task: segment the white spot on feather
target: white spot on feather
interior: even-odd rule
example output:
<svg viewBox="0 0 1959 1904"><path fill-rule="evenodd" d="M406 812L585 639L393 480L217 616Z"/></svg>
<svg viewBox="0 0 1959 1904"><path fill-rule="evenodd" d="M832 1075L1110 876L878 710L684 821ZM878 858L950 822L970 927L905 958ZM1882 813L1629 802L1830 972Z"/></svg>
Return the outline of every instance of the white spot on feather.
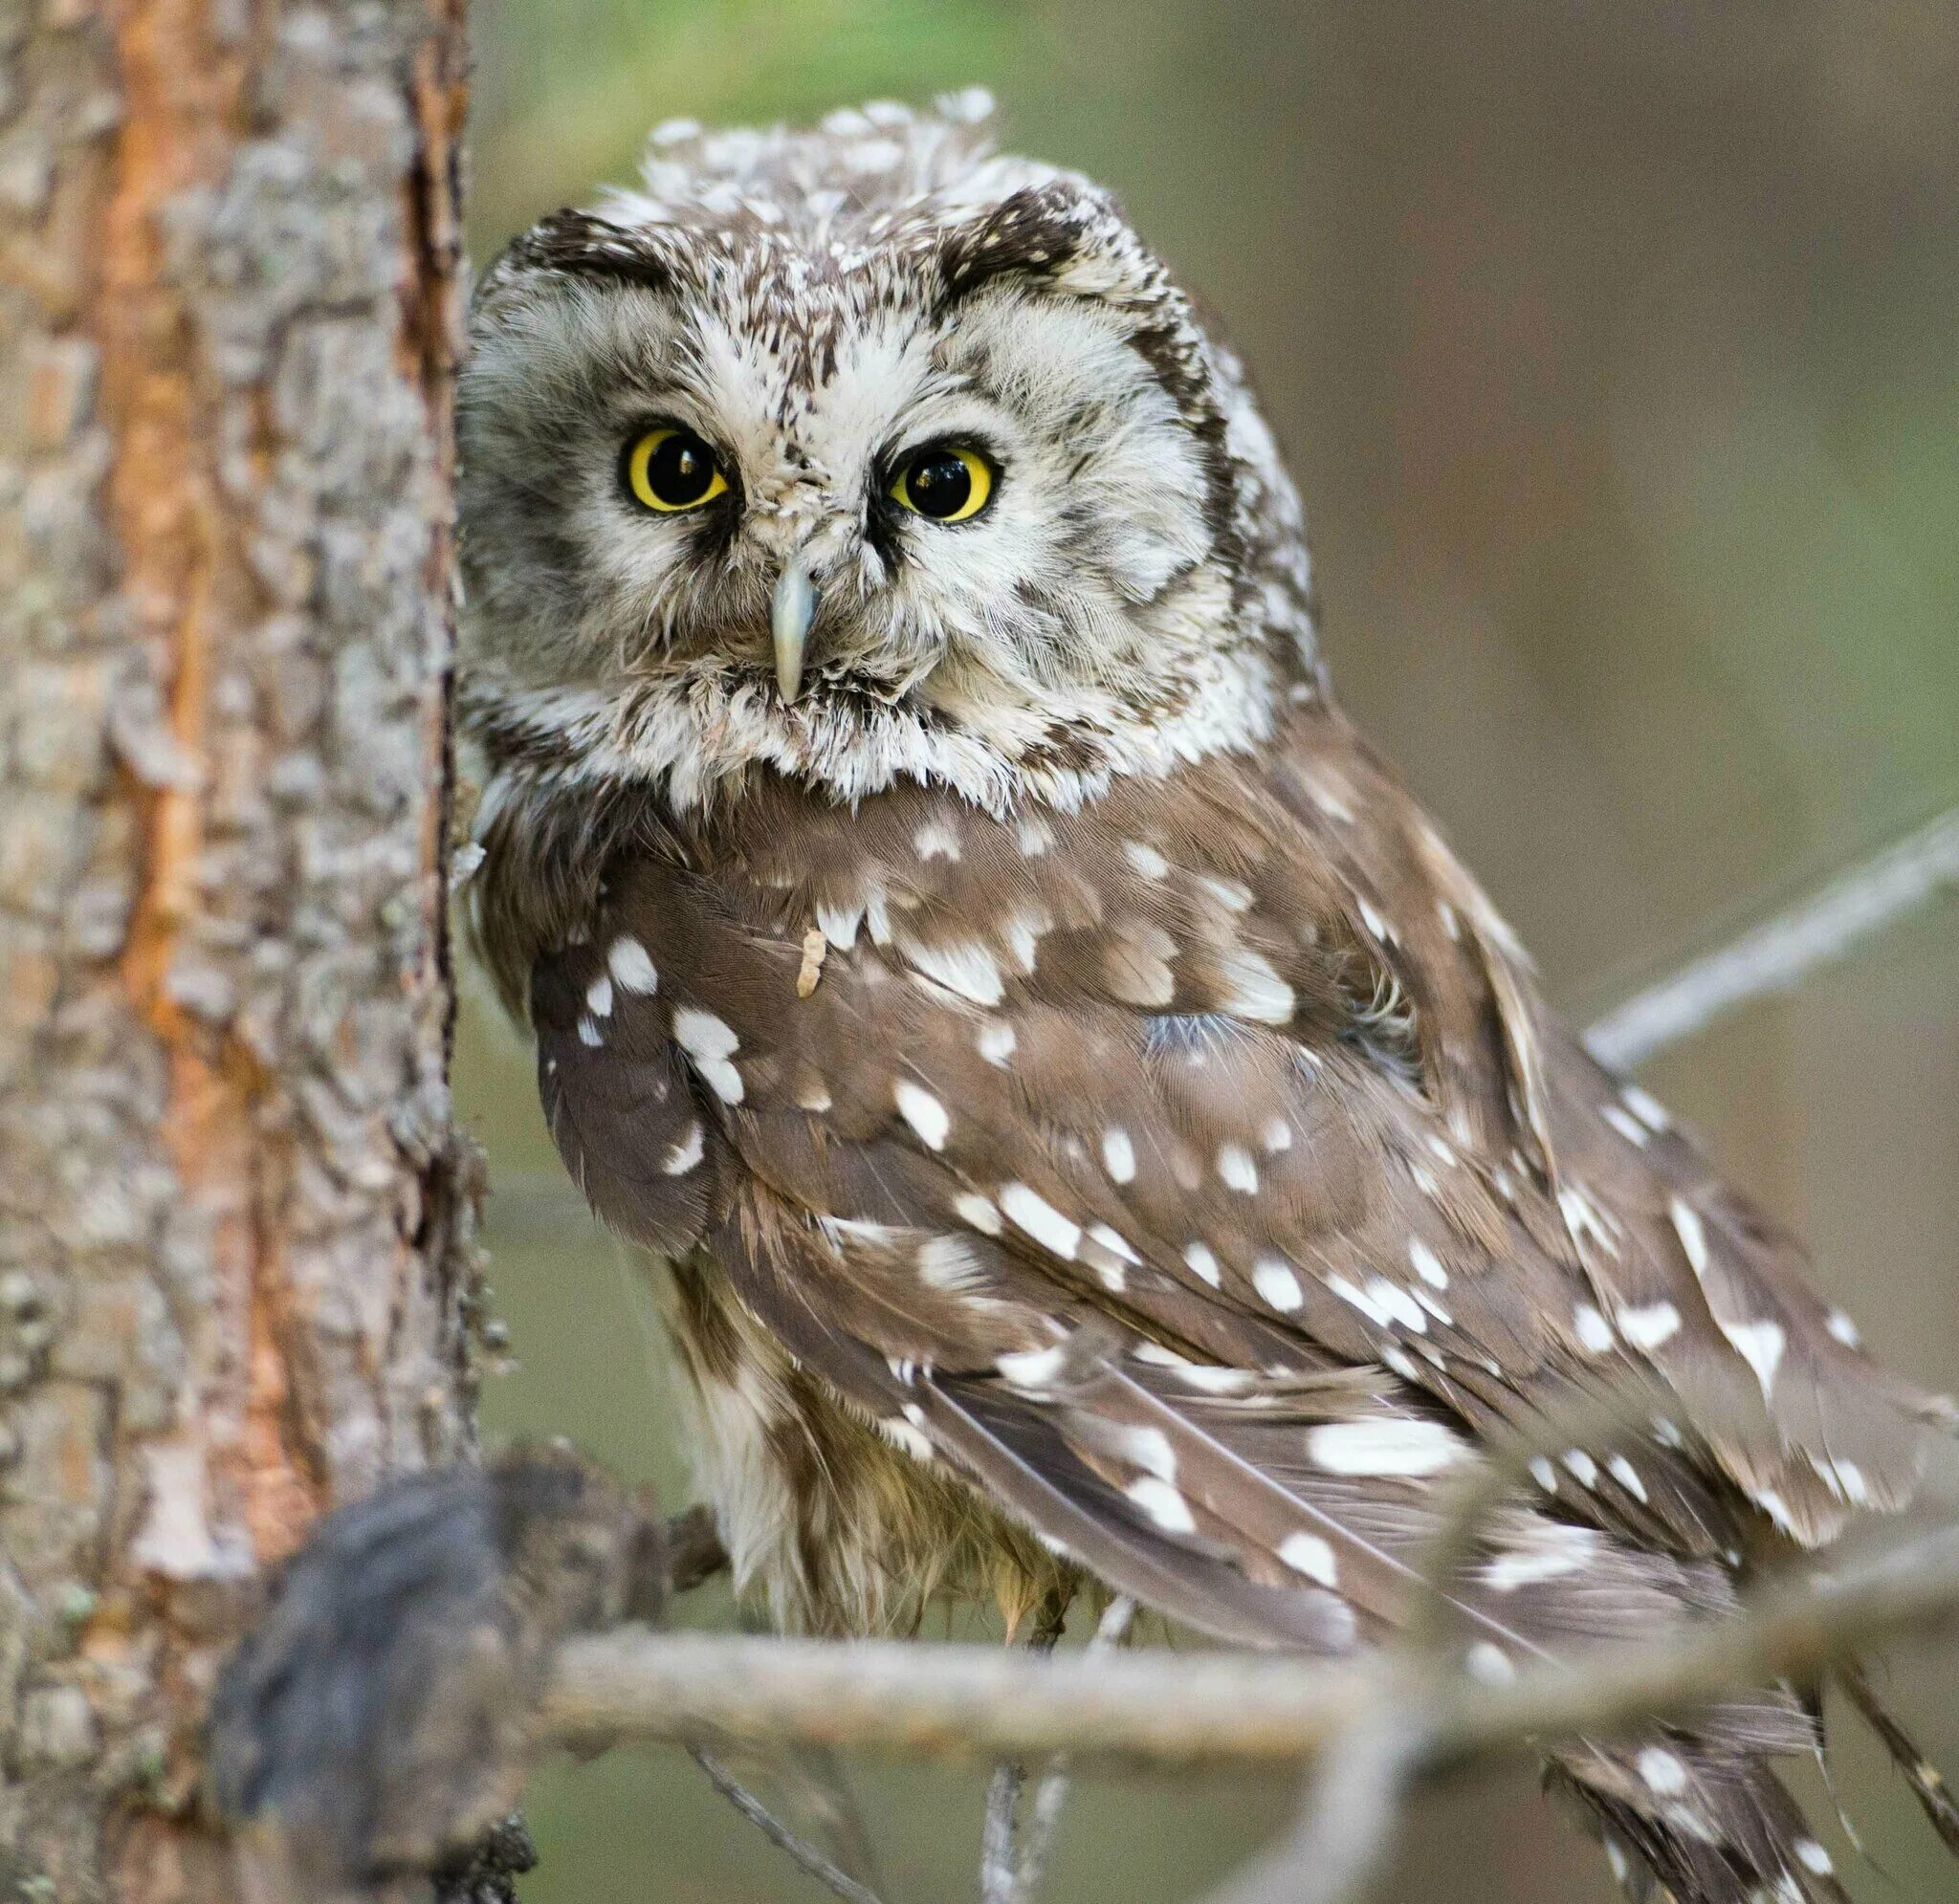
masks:
<svg viewBox="0 0 1959 1904"><path fill-rule="evenodd" d="M1334 1274L1327 1278L1327 1284L1330 1291L1357 1309L1378 1326L1387 1327L1390 1323L1389 1314L1375 1302L1370 1294L1362 1290L1344 1275Z"/></svg>
<svg viewBox="0 0 1959 1904"><path fill-rule="evenodd" d="M1222 1269L1215 1253L1202 1241L1194 1241L1187 1245L1183 1253L1183 1259L1188 1267L1203 1280L1215 1288L1222 1286Z"/></svg>
<svg viewBox="0 0 1959 1904"><path fill-rule="evenodd" d="M889 1442L916 1460L927 1463L935 1462L935 1455L929 1438L917 1428L902 1418L885 1417L877 1421L878 1430Z"/></svg>
<svg viewBox="0 0 1959 1904"><path fill-rule="evenodd" d="M1611 1220L1602 1213L1583 1188L1574 1185L1558 1190L1557 1198L1561 1214L1574 1241L1581 1244L1588 1236L1610 1256L1618 1258L1620 1252Z"/></svg>
<svg viewBox="0 0 1959 1904"><path fill-rule="evenodd" d="M1608 1470L1626 1491L1643 1504L1650 1498L1642 1478L1628 1458L1621 1455L1614 1455L1607 1462Z"/></svg>
<svg viewBox="0 0 1959 1904"><path fill-rule="evenodd" d="M1219 1000L1220 1009L1251 1021L1280 1025L1288 1023L1297 1007L1292 988L1263 954L1246 947L1235 947L1218 955L1218 968L1222 986Z"/></svg>
<svg viewBox="0 0 1959 1904"><path fill-rule="evenodd" d="M1411 1265L1423 1281L1436 1290L1443 1290L1448 1287L1449 1278L1436 1252L1420 1237L1411 1237L1407 1248Z"/></svg>
<svg viewBox="0 0 1959 1904"><path fill-rule="evenodd" d="M745 1093L742 1079L731 1060L740 1046L736 1033L716 1015L692 1007L679 1007L673 1014L674 1039L690 1056L703 1080L729 1105L740 1103Z"/></svg>
<svg viewBox="0 0 1959 1904"><path fill-rule="evenodd" d="M577 1034L582 1043L592 1048L602 1047L604 1043L604 1033L594 1019L586 1015L581 1015L577 1023Z"/></svg>
<svg viewBox="0 0 1959 1904"><path fill-rule="evenodd" d="M1869 1483L1859 1463L1844 1458L1825 1459L1812 1455L1812 1463L1826 1485L1836 1497L1851 1506L1865 1506L1870 1499Z"/></svg>
<svg viewBox="0 0 1959 1904"><path fill-rule="evenodd" d="M1495 1685L1508 1683L1517 1677L1516 1667L1508 1655L1493 1642L1482 1641L1470 1647L1465 1659L1465 1668L1470 1676L1485 1684Z"/></svg>
<svg viewBox="0 0 1959 1904"><path fill-rule="evenodd" d="M921 824L914 832L913 843L921 858L927 861L936 858L943 858L950 862L957 862L961 856L959 837L956 829L946 821L934 820Z"/></svg>
<svg viewBox="0 0 1959 1904"><path fill-rule="evenodd" d="M899 1079L893 1083L893 1098L899 1113L926 1146L935 1152L943 1149L950 1128L950 1115L942 1102L930 1091L909 1080Z"/></svg>
<svg viewBox="0 0 1959 1904"><path fill-rule="evenodd" d="M1121 1234L1106 1223L1096 1222L1090 1227L1087 1233L1090 1239L1115 1256L1132 1264L1140 1264L1142 1259L1138 1252Z"/></svg>
<svg viewBox="0 0 1959 1904"><path fill-rule="evenodd" d="M1826 1320L1826 1328L1832 1337L1847 1347L1856 1348L1860 1346L1860 1333L1855 1322L1844 1310L1838 1308L1831 1311Z"/></svg>
<svg viewBox="0 0 1959 1904"><path fill-rule="evenodd" d="M1612 1328L1601 1312L1593 1303L1578 1303L1574 1312L1574 1327L1580 1346L1587 1354L1600 1355L1610 1351L1616 1341Z"/></svg>
<svg viewBox="0 0 1959 1904"><path fill-rule="evenodd" d="M1337 1563L1332 1547L1324 1538L1305 1532L1293 1532L1281 1541L1277 1550L1279 1559L1291 1569L1326 1587L1332 1588L1337 1586Z"/></svg>
<svg viewBox="0 0 1959 1904"><path fill-rule="evenodd" d="M1735 1350L1748 1362L1756 1374L1765 1401L1771 1398L1774 1380L1786 1346L1786 1335L1781 1325L1772 1320L1765 1319L1743 1324L1722 1324L1722 1331Z"/></svg>
<svg viewBox="0 0 1959 1904"><path fill-rule="evenodd" d="M1816 1840L1804 1838L1796 1841L1794 1847L1795 1857L1807 1870L1817 1875L1828 1876L1834 1871L1834 1864L1828 1849Z"/></svg>
<svg viewBox="0 0 1959 1904"><path fill-rule="evenodd" d="M1677 1194L1669 1202L1669 1217L1690 1266L1697 1279L1705 1278L1710 1260L1705 1224L1698 1212Z"/></svg>
<svg viewBox="0 0 1959 1904"><path fill-rule="evenodd" d="M1252 1270L1253 1286L1261 1298L1274 1309L1288 1313L1302 1306L1304 1296L1297 1275L1288 1263L1275 1257L1262 1257L1255 1261Z"/></svg>
<svg viewBox="0 0 1959 1904"><path fill-rule="evenodd" d="M1118 1184L1127 1184L1134 1179L1136 1167L1134 1146L1128 1132L1120 1127L1110 1127L1103 1134L1100 1148L1104 1165L1112 1180Z"/></svg>
<svg viewBox="0 0 1959 1904"><path fill-rule="evenodd" d="M1035 1240L1064 1259L1072 1259L1082 1238L1082 1228L1030 1188L1019 1182L1010 1182L1000 1189L997 1200L1007 1217Z"/></svg>
<svg viewBox="0 0 1959 1904"><path fill-rule="evenodd" d="M1196 883L1226 910L1233 913L1242 913L1249 909L1254 902L1254 895L1249 887L1235 880L1210 875L1197 875Z"/></svg>
<svg viewBox="0 0 1959 1904"><path fill-rule="evenodd" d="M1682 1320L1679 1310L1672 1302L1663 1301L1648 1306L1621 1309L1618 1317L1619 1330L1630 1344L1642 1351L1649 1351L1662 1346L1678 1332Z"/></svg>
<svg viewBox="0 0 1959 1904"><path fill-rule="evenodd" d="M1382 1313L1416 1333L1426 1333L1427 1318L1416 1297L1387 1278L1371 1279L1366 1288L1366 1294Z"/></svg>
<svg viewBox="0 0 1959 1904"><path fill-rule="evenodd" d="M1587 1489L1596 1489L1599 1476L1597 1464L1590 1455L1581 1450L1574 1449L1567 1452L1562 1458L1565 1468Z"/></svg>
<svg viewBox="0 0 1959 1904"><path fill-rule="evenodd" d="M685 1136L671 1146L662 1165L663 1172L671 1176L685 1174L698 1165L704 1154L704 1132L701 1124L697 1121L691 1125Z"/></svg>
<svg viewBox="0 0 1959 1904"><path fill-rule="evenodd" d="M1135 871L1146 880L1160 881L1168 875L1171 869L1169 862L1159 850L1146 843L1127 839L1122 843L1121 849L1125 858Z"/></svg>
<svg viewBox="0 0 1959 1904"><path fill-rule="evenodd" d="M995 1366L1001 1376L1013 1388L1036 1391L1047 1388L1063 1370L1067 1362L1066 1345L1056 1345L1044 1349L1008 1352L998 1357Z"/></svg>
<svg viewBox="0 0 1959 1904"><path fill-rule="evenodd" d="M1016 842L1022 853L1028 858L1042 857L1053 844L1052 829L1044 821L1034 819L1024 819L1015 823L1014 831Z"/></svg>
<svg viewBox="0 0 1959 1904"><path fill-rule="evenodd" d="M1580 1571L1595 1559L1598 1542L1591 1530L1549 1521L1534 1532L1528 1545L1507 1550L1492 1557L1483 1570L1483 1582L1494 1591L1507 1592Z"/></svg>
<svg viewBox="0 0 1959 1904"><path fill-rule="evenodd" d="M1256 1164L1250 1153L1243 1145L1229 1142L1220 1145L1217 1155L1217 1167L1220 1177L1226 1186L1246 1194L1254 1194L1259 1187L1259 1176Z"/></svg>
<svg viewBox="0 0 1959 1904"><path fill-rule="evenodd" d="M975 1229L990 1237L998 1237L1003 1228L1001 1212L990 1198L979 1193L963 1192L953 1196L953 1209L959 1217Z"/></svg>
<svg viewBox="0 0 1959 1904"><path fill-rule="evenodd" d="M1011 1025L1000 1020L991 1020L981 1025L976 1037L976 1048L984 1061L1002 1068L1017 1049L1017 1034Z"/></svg>
<svg viewBox="0 0 1959 1904"><path fill-rule="evenodd" d="M1625 1106L1653 1133L1663 1133L1671 1127L1671 1116L1654 1096L1636 1083L1627 1083L1620 1089L1620 1098Z"/></svg>
<svg viewBox="0 0 1959 1904"><path fill-rule="evenodd" d="M1688 1775L1685 1765L1676 1755L1658 1747L1648 1747L1639 1753L1636 1762L1640 1775L1650 1790L1662 1796L1675 1796L1684 1791L1688 1784Z"/></svg>
<svg viewBox="0 0 1959 1904"><path fill-rule="evenodd" d="M929 1286L947 1291L969 1290L982 1284L986 1279L983 1266L970 1246L957 1237L934 1235L927 1237L918 1245L915 1259L920 1280Z"/></svg>
<svg viewBox="0 0 1959 1904"><path fill-rule="evenodd" d="M854 947L864 916L864 906L837 907L819 905L815 909L816 924L825 939L835 950L846 952Z"/></svg>
<svg viewBox="0 0 1959 1904"><path fill-rule="evenodd" d="M1132 1425L1122 1431L1118 1444L1123 1456L1134 1465L1166 1481L1174 1480L1177 1471L1177 1458L1170 1440L1161 1428Z"/></svg>
<svg viewBox="0 0 1959 1904"><path fill-rule="evenodd" d="M1619 1135L1637 1148L1644 1149L1650 1141L1647 1128L1618 1105L1607 1104L1600 1107L1600 1115Z"/></svg>
<svg viewBox="0 0 1959 1904"><path fill-rule="evenodd" d="M907 953L918 971L952 991L981 1005L997 1005L1003 996L1004 984L997 962L987 948L973 941L956 942L940 945L912 943Z"/></svg>
<svg viewBox="0 0 1959 1904"><path fill-rule="evenodd" d="M621 935L613 941L607 954L607 965L612 977L622 991L638 996L650 996L657 991L658 974L642 942L629 935Z"/></svg>
<svg viewBox="0 0 1959 1904"><path fill-rule="evenodd" d="M1309 1456L1325 1472L1352 1476L1428 1476L1449 1467L1461 1458L1463 1449L1456 1436L1440 1424L1415 1419L1383 1418L1357 1422L1319 1425L1307 1432Z"/></svg>
<svg viewBox="0 0 1959 1904"><path fill-rule="evenodd" d="M1193 1533L1197 1525L1183 1496L1169 1482L1154 1477L1146 1477L1132 1483L1127 1490L1128 1496L1150 1519L1166 1531L1183 1534Z"/></svg>
<svg viewBox="0 0 1959 1904"><path fill-rule="evenodd" d="M1051 921L1044 915L1023 913L1009 920L1005 928L1006 940L1017 968L1023 975L1032 974L1036 967L1040 938L1051 926Z"/></svg>
<svg viewBox="0 0 1959 1904"><path fill-rule="evenodd" d="M592 980L585 993L586 1008L596 1019L610 1016L613 1008L613 988L609 976L603 973Z"/></svg>

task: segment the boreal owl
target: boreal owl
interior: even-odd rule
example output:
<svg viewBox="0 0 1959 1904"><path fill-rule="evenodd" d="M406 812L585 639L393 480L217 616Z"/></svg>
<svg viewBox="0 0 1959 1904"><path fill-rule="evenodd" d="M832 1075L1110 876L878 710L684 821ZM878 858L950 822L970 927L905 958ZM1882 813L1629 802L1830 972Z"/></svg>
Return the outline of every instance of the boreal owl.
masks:
<svg viewBox="0 0 1959 1904"><path fill-rule="evenodd" d="M698 1402L698 1452L735 1568L783 1624L838 1632L910 1624L931 1593L994 1593L1013 1611L1090 1584L1223 1642L1340 1654L1375 1644L1405 1615L1443 1495L1495 1439L1542 1436L1591 1398L1645 1389L1634 1434L1546 1448L1444 1583L1461 1666L1483 1677L1731 1608L1744 1570L1907 1499L1941 1408L1864 1357L1852 1325L1805 1288L1797 1245L1725 1184L1649 1094L1601 1071L1541 999L1525 956L1480 887L1331 698L1318 651L1300 505L1238 363L1106 194L1073 173L993 151L978 96L835 114L814 132L657 130L640 189L537 224L482 278L462 393L466 725L485 761L473 917L506 1001L534 1027L549 1127L592 1207L671 1266L672 1332ZM1682 1724L1548 1748L1635 1895L1712 1904L1843 1895L1770 1760L1816 1742L1803 1702L1772 1688Z"/></svg>

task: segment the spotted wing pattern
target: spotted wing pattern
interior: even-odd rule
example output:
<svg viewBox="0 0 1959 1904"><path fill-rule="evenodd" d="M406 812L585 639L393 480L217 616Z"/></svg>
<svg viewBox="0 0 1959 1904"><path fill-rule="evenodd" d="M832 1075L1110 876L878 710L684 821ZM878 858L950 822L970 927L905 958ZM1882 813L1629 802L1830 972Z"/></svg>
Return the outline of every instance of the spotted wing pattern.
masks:
<svg viewBox="0 0 1959 1904"><path fill-rule="evenodd" d="M1534 1487L1497 1515L1447 1590L1468 1669L1495 1678L1569 1646L1726 1609L1745 1552L1827 1540L1853 1508L1900 1504L1915 1480L1930 1404L1877 1369L1802 1284L1795 1248L1724 1187L1652 1099L1603 1075L1541 1007L1521 955L1478 888L1335 713L1305 705L1262 765L1216 755L1165 778L1123 778L1083 810L993 815L920 787L835 807L760 785L724 815L614 854L592 918L537 966L531 1001L552 1128L596 1209L625 1233L668 1253L702 1243L767 1330L895 1441L957 1472L1051 1547L1180 1621L1230 1640L1345 1652L1401 1619L1438 1518L1439 1483L1506 1429L1533 1434L1587 1399L1647 1386L1637 1433L1534 1460ZM1761 1754L1805 1747L1810 1724L1785 1696L1765 1693L1673 1733L1560 1748L1558 1776L1588 1799L1617 1854L1684 1899L1840 1895Z"/></svg>

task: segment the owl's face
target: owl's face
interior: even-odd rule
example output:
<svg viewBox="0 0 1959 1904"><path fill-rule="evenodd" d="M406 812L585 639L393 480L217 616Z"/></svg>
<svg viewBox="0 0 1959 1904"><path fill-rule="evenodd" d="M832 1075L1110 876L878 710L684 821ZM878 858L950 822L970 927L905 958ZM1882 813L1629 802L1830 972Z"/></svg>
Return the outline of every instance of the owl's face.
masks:
<svg viewBox="0 0 1959 1904"><path fill-rule="evenodd" d="M1028 765L1254 728L1273 688L1272 610L1303 643L1306 614L1246 558L1254 518L1291 507L1262 427L1164 273L1098 192L1053 171L984 156L957 120L885 120L815 134L656 142L648 196L546 221L505 254L478 295L462 405L470 704L479 728L553 743L607 769L665 775L686 795L765 761L855 795L904 772L1002 785Z"/></svg>

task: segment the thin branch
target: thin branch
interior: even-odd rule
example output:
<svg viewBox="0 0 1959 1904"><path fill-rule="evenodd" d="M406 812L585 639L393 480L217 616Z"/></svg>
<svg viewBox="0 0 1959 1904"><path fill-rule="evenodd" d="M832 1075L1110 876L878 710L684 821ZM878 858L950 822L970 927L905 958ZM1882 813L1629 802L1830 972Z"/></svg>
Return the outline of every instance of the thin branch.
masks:
<svg viewBox="0 0 1959 1904"><path fill-rule="evenodd" d="M1647 1400L1641 1386L1601 1396L1582 1395L1538 1415L1529 1432L1493 1438L1484 1459L1442 1488L1440 1521L1422 1544L1417 1566L1420 1587L1397 1633L1378 1657L1383 1685L1398 1685L1398 1695L1332 1741L1307 1785L1297 1817L1284 1838L1225 1884L1207 1904L1345 1904L1361 1894L1394 1849L1406 1790L1420 1771L1428 1743L1427 1714L1451 1676L1452 1589L1488 1516L1510 1499L1532 1458L1555 1449L1606 1445L1625 1433Z"/></svg>
<svg viewBox="0 0 1959 1904"><path fill-rule="evenodd" d="M1526 1429L1494 1433L1482 1447L1479 1459L1445 1478L1438 1491L1439 1519L1417 1559L1420 1589L1405 1614L1398 1638L1398 1651L1439 1656L1447 1638L1452 1604L1450 1590L1469 1558L1479 1532L1494 1511L1511 1501L1535 1458L1575 1448L1601 1455L1622 1443L1662 1401L1656 1384L1636 1378L1624 1381L1603 1393L1578 1392L1539 1411ZM1718 1431L1726 1422L1716 1417L1700 1423L1703 1432Z"/></svg>
<svg viewBox="0 0 1959 1904"><path fill-rule="evenodd" d="M1168 1765L1287 1761L1320 1754L1349 1726L1378 1720L1392 1697L1376 1660L1318 1663L1283 1654L1066 1654L1039 1660L989 1648L871 1641L838 1643L622 1630L565 1643L541 1715L544 1738L586 1749L629 1739L775 1748L798 1741L945 1757L1034 1757L1068 1751L1105 1762ZM1959 1613L1959 1528L1948 1527L1766 1594L1746 1612L1653 1644L1608 1649L1496 1685L1454 1677L1436 1691L1426 1762L1690 1708L1716 1695L1804 1674L1897 1632Z"/></svg>
<svg viewBox="0 0 1959 1904"><path fill-rule="evenodd" d="M1017 1850L1020 1803L1026 1777L1025 1764L1016 1758L996 1763L989 1781L982 1831L980 1883L981 1904L1017 1904L1020 1889Z"/></svg>
<svg viewBox="0 0 1959 1904"><path fill-rule="evenodd" d="M711 1753L696 1746L692 1755L715 1789L788 1856L797 1867L848 1904L885 1904L879 1894L851 1877L779 1818Z"/></svg>
<svg viewBox="0 0 1959 1904"><path fill-rule="evenodd" d="M1747 1002L1790 989L1816 971L1842 959L1867 938L1905 916L1944 890L1959 886L1959 808L1951 809L1897 844L1826 884L1783 911L1614 1008L1589 1030L1585 1041L1595 1057L1616 1070L1629 1070Z"/></svg>
<svg viewBox="0 0 1959 1904"><path fill-rule="evenodd" d="M1046 1768L1037 1791L1018 1872L1020 1898L1030 1904L1038 1897L1053 1838L1068 1796L1072 1768L1071 1762L1064 1756L1055 1758ZM1086 1656L1096 1657L1121 1646L1127 1639L1137 1610L1135 1600L1123 1594L1110 1601L1086 1650Z"/></svg>
<svg viewBox="0 0 1959 1904"><path fill-rule="evenodd" d="M1206 1904L1343 1904L1360 1894L1389 1855L1397 1839L1402 1793L1420 1767L1426 1741L1420 1727L1408 1721L1412 1706L1355 1724L1331 1746L1309 1786L1294 1826L1281 1841L1233 1875Z"/></svg>
<svg viewBox="0 0 1959 1904"><path fill-rule="evenodd" d="M1017 1760L998 1763L989 1784L982 1834L980 1891L982 1904L1027 1904L1037 1893L1029 1881L1020 1837L1020 1812L1026 1778L1026 1764ZM1065 1633L1069 1595L1059 1593L1047 1595L1039 1606L1027 1643L1029 1652L1038 1657L1051 1652Z"/></svg>

